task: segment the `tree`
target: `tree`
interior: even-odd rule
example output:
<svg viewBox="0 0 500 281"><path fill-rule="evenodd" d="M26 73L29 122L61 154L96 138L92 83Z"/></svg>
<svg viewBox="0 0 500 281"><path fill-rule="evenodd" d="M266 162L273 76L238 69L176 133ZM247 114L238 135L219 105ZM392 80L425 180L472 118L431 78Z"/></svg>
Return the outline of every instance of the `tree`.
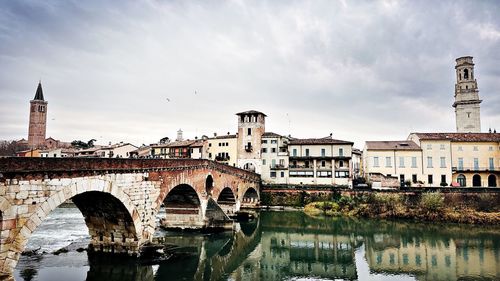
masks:
<svg viewBox="0 0 500 281"><path fill-rule="evenodd" d="M88 148L94 147L94 143L96 140L97 139L92 139L87 142Z"/></svg>
<svg viewBox="0 0 500 281"><path fill-rule="evenodd" d="M15 156L17 152L25 150L27 150L30 148L26 145L27 144L22 142L11 140L12 141L3 140L1 141L0 142L0 156Z"/></svg>
<svg viewBox="0 0 500 281"><path fill-rule="evenodd" d="M161 145L162 144L169 143L170 141L169 137L165 137L161 139L160 140Z"/></svg>

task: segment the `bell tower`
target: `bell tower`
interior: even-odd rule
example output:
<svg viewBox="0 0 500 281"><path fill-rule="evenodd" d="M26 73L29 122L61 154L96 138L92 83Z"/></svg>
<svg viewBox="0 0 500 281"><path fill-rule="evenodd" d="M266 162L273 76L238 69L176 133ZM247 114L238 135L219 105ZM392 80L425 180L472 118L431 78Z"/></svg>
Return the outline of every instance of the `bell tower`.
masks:
<svg viewBox="0 0 500 281"><path fill-rule="evenodd" d="M45 145L46 133L47 106L48 102L44 100L43 92L41 82L39 82L34 99L30 101L30 112L29 125L28 140L28 144L30 148L37 148L41 147Z"/></svg>
<svg viewBox="0 0 500 281"><path fill-rule="evenodd" d="M457 132L462 133L477 133L481 132L480 115L480 103L483 102L479 98L477 82L474 76L474 68L473 57L469 56L456 58L456 67L455 65L456 73L455 96L455 101L453 105L455 109L456 119L456 124Z"/></svg>

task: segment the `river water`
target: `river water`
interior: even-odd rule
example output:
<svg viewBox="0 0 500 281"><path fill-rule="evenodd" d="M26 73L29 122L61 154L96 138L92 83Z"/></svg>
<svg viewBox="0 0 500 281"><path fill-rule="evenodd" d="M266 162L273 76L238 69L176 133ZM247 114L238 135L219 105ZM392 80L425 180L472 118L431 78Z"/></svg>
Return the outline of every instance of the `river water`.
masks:
<svg viewBox="0 0 500 281"><path fill-rule="evenodd" d="M278 212L262 211L255 220L245 223L237 224L234 231L216 234L179 233L158 231L157 235L163 237L174 255L172 259L154 264L139 263L135 260L109 257L88 257L87 253L75 251L80 247L85 247L89 240L87 229L80 211L75 208L57 208L33 234L28 244L28 249L39 249L37 255L22 256L15 270L15 280L104 280L108 281L119 280L245 280L500 280L500 228L450 224L449 225L342 218L312 218L300 212ZM69 252L53 255L54 251L71 244Z"/></svg>

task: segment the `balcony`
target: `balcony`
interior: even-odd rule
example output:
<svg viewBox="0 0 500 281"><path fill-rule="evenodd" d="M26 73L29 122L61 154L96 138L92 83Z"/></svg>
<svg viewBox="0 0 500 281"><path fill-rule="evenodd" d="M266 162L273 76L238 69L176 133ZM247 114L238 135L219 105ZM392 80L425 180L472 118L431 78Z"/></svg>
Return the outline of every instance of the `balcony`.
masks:
<svg viewBox="0 0 500 281"><path fill-rule="evenodd" d="M273 166L271 166L271 170L280 170L287 169L287 167L285 165L281 164L277 164Z"/></svg>
<svg viewBox="0 0 500 281"><path fill-rule="evenodd" d="M490 167L492 166L487 167L483 166L469 167L465 167L459 166L461 167L452 167L452 172L493 172L500 171L500 168L498 167Z"/></svg>
<svg viewBox="0 0 500 281"><path fill-rule="evenodd" d="M253 150L253 149L252 145L246 145L245 147L245 151L248 152L252 152Z"/></svg>
<svg viewBox="0 0 500 281"><path fill-rule="evenodd" d="M290 165L289 168L292 169L296 169L309 170L307 169L313 170L313 167L309 165L310 166L302 165Z"/></svg>
<svg viewBox="0 0 500 281"><path fill-rule="evenodd" d="M215 157L215 161L222 162L228 161L230 160L230 156L220 156L218 155Z"/></svg>

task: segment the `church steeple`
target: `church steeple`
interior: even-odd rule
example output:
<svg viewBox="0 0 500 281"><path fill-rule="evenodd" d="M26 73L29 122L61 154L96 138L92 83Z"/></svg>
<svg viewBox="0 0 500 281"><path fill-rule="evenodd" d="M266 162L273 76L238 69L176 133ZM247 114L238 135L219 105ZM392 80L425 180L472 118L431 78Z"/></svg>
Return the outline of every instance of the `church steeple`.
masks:
<svg viewBox="0 0 500 281"><path fill-rule="evenodd" d="M34 99L30 101L30 117L29 122L28 141L28 145L32 148L37 148L45 146L46 130L47 108L48 102L44 100L43 92L41 82L39 82Z"/></svg>
<svg viewBox="0 0 500 281"><path fill-rule="evenodd" d="M35 100L39 100L44 101L43 91L42 88L41 81L39 81L39 82L36 92L34 99Z"/></svg>
<svg viewBox="0 0 500 281"><path fill-rule="evenodd" d="M455 101L453 105L456 115L456 124L457 132L464 133L477 133L481 132L480 115L480 103L482 102L479 98L477 82L474 75L474 68L473 57L469 56L456 58L456 78L457 82L455 85Z"/></svg>

